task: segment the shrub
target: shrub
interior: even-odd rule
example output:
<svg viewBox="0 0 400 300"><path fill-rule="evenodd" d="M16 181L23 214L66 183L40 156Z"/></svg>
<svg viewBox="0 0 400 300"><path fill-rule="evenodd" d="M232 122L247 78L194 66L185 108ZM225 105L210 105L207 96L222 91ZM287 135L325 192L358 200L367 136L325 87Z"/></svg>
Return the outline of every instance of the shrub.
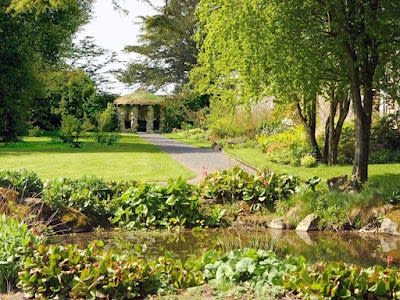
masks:
<svg viewBox="0 0 400 300"><path fill-rule="evenodd" d="M112 220L113 224L129 229L145 227L162 228L166 228L179 225L191 227L192 226L201 225L202 218L199 209L199 203L194 191L194 187L180 178L176 181L170 180L166 186L160 186L148 184L139 184L138 186L130 188L118 198L113 201L113 206L115 210L115 215Z"/></svg>
<svg viewBox="0 0 400 300"><path fill-rule="evenodd" d="M118 115L116 107L111 103L109 103L104 111L99 115L98 124L98 128L100 132L109 132L116 131L118 128Z"/></svg>
<svg viewBox="0 0 400 300"><path fill-rule="evenodd" d="M98 144L110 146L118 142L120 138L120 135L116 133L110 133L98 132L94 132L92 136L95 142L100 143Z"/></svg>
<svg viewBox="0 0 400 300"><path fill-rule="evenodd" d="M352 123L346 122L343 127L341 136L339 141L338 148L338 160L340 163L347 164L351 164L353 160L354 156L355 146L355 131L354 124Z"/></svg>
<svg viewBox="0 0 400 300"><path fill-rule="evenodd" d="M49 181L44 188L43 197L45 202L54 208L67 207L71 207L77 209L90 218L97 224L102 224L106 222L111 213L109 210L109 205L113 197L117 196L121 193L121 189L125 188L124 184L108 183L101 179L93 176L90 176L79 179L60 179Z"/></svg>
<svg viewBox="0 0 400 300"><path fill-rule="evenodd" d="M274 203L278 200L286 198L293 194L299 181L295 177L283 175L279 176L274 173L262 172L256 175L250 175L238 167L232 169L213 173L208 175L205 179L199 186L200 196L206 199L212 199L220 203L229 203L243 200L249 202L252 208L256 210L262 207L268 207L272 208Z"/></svg>
<svg viewBox="0 0 400 300"><path fill-rule="evenodd" d="M79 146L79 138L83 130L81 123L79 119L71 115L63 115L62 120L61 126L60 137L64 143L68 143L74 146Z"/></svg>
<svg viewBox="0 0 400 300"><path fill-rule="evenodd" d="M317 167L318 163L315 157L309 154L307 154L307 155L301 158L300 165L309 168Z"/></svg>
<svg viewBox="0 0 400 300"><path fill-rule="evenodd" d="M18 276L17 276L24 258L32 255L34 246L40 242L40 238L36 236L29 230L27 226L12 218L7 217L4 215L0 215L0 293L4 293L14 288L16 284Z"/></svg>
<svg viewBox="0 0 400 300"><path fill-rule="evenodd" d="M270 135L260 135L257 140L258 144L262 150L262 151L266 153L267 159L273 162L281 164L296 166L300 166L300 162L301 158L313 152L306 141L304 131L300 126L288 130L278 133Z"/></svg>
<svg viewBox="0 0 400 300"><path fill-rule="evenodd" d="M371 149L384 149L394 151L400 151L400 111L395 114L391 114L383 117L378 120L376 124L371 128Z"/></svg>
<svg viewBox="0 0 400 300"><path fill-rule="evenodd" d="M33 137L38 137L43 136L44 133L42 129L39 126L36 126L32 127L32 128L28 130L28 136Z"/></svg>
<svg viewBox="0 0 400 300"><path fill-rule="evenodd" d="M174 129L178 129L182 128L182 124L186 123L192 125L190 126L199 127L205 129L205 124L207 116L209 112L209 95L192 95L185 98L167 99L166 106L164 112L164 132L170 132Z"/></svg>
<svg viewBox="0 0 400 300"><path fill-rule="evenodd" d="M21 170L0 170L0 187L9 188L13 189L19 192L23 196L31 197L41 193L43 189L43 184L41 180L37 174L31 171L23 169Z"/></svg>
<svg viewBox="0 0 400 300"><path fill-rule="evenodd" d="M370 164L371 163L378 164L391 163L396 162L400 162L400 151L398 150L383 149L381 150L377 150L371 151L369 159Z"/></svg>

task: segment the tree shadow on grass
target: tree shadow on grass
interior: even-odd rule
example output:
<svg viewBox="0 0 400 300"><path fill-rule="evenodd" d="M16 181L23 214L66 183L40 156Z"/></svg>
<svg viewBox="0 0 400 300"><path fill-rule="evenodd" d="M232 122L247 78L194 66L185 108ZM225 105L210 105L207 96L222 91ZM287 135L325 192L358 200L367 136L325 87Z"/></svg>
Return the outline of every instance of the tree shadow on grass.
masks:
<svg viewBox="0 0 400 300"><path fill-rule="evenodd" d="M39 153L107 153L162 153L166 152L171 153L199 153L210 152L210 150L177 146L173 145L159 147L153 144L130 142L120 142L111 146L98 144L93 142L83 142L80 148L74 148L68 144L47 142L45 141L30 141L28 142L21 142L0 147L0 157L3 155L23 155Z"/></svg>
<svg viewBox="0 0 400 300"><path fill-rule="evenodd" d="M382 188L386 188L391 191L398 190L400 190L400 169L399 169L397 174L395 173L385 173L378 175L371 175L369 178L368 184L371 186L381 187Z"/></svg>

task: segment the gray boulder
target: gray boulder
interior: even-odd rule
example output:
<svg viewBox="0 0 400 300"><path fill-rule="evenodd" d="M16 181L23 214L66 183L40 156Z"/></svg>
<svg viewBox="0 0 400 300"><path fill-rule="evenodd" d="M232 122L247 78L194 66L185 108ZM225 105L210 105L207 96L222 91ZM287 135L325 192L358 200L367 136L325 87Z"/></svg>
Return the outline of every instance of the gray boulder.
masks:
<svg viewBox="0 0 400 300"><path fill-rule="evenodd" d="M400 235L400 234L398 231L398 225L400 225L396 222L387 217L386 216L383 220L379 229L379 232L387 234L396 235Z"/></svg>
<svg viewBox="0 0 400 300"><path fill-rule="evenodd" d="M289 229L289 226L285 223L283 219L279 218L275 219L273 219L268 225L269 228L274 229L281 229L279 230Z"/></svg>
<svg viewBox="0 0 400 300"><path fill-rule="evenodd" d="M313 214L310 214L304 218L298 225L296 228L296 231L304 231L302 232L313 231L318 230L318 226L319 218L317 215Z"/></svg>

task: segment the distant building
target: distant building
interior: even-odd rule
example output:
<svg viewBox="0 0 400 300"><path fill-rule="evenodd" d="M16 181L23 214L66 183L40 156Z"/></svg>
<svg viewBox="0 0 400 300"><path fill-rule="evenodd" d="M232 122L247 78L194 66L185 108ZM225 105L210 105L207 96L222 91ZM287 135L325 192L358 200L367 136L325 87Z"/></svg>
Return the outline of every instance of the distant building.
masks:
<svg viewBox="0 0 400 300"><path fill-rule="evenodd" d="M114 103L117 107L119 119L119 125L122 132L147 132L149 133L162 131L164 124L164 114L165 98L143 91L138 91L138 92L120 97L114 100Z"/></svg>

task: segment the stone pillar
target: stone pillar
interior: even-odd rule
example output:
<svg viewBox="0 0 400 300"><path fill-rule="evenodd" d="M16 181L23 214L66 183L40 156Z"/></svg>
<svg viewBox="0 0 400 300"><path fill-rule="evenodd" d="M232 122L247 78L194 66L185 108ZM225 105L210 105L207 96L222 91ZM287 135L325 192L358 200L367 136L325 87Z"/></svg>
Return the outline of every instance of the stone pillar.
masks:
<svg viewBox="0 0 400 300"><path fill-rule="evenodd" d="M163 107L160 107L160 117L159 121L160 121L159 127L159 131L162 132L163 132L165 124L165 120L164 111Z"/></svg>
<svg viewBox="0 0 400 300"><path fill-rule="evenodd" d="M155 132L154 131L154 110L153 106L149 105L147 108L146 121L146 132L151 133Z"/></svg>
<svg viewBox="0 0 400 300"><path fill-rule="evenodd" d="M126 107L124 106L118 105L117 108L118 116L119 126L121 131L124 132L126 131L125 125Z"/></svg>
<svg viewBox="0 0 400 300"><path fill-rule="evenodd" d="M130 112L130 122L131 126L130 131L136 133L138 129L138 107L135 105L136 106L132 106Z"/></svg>

